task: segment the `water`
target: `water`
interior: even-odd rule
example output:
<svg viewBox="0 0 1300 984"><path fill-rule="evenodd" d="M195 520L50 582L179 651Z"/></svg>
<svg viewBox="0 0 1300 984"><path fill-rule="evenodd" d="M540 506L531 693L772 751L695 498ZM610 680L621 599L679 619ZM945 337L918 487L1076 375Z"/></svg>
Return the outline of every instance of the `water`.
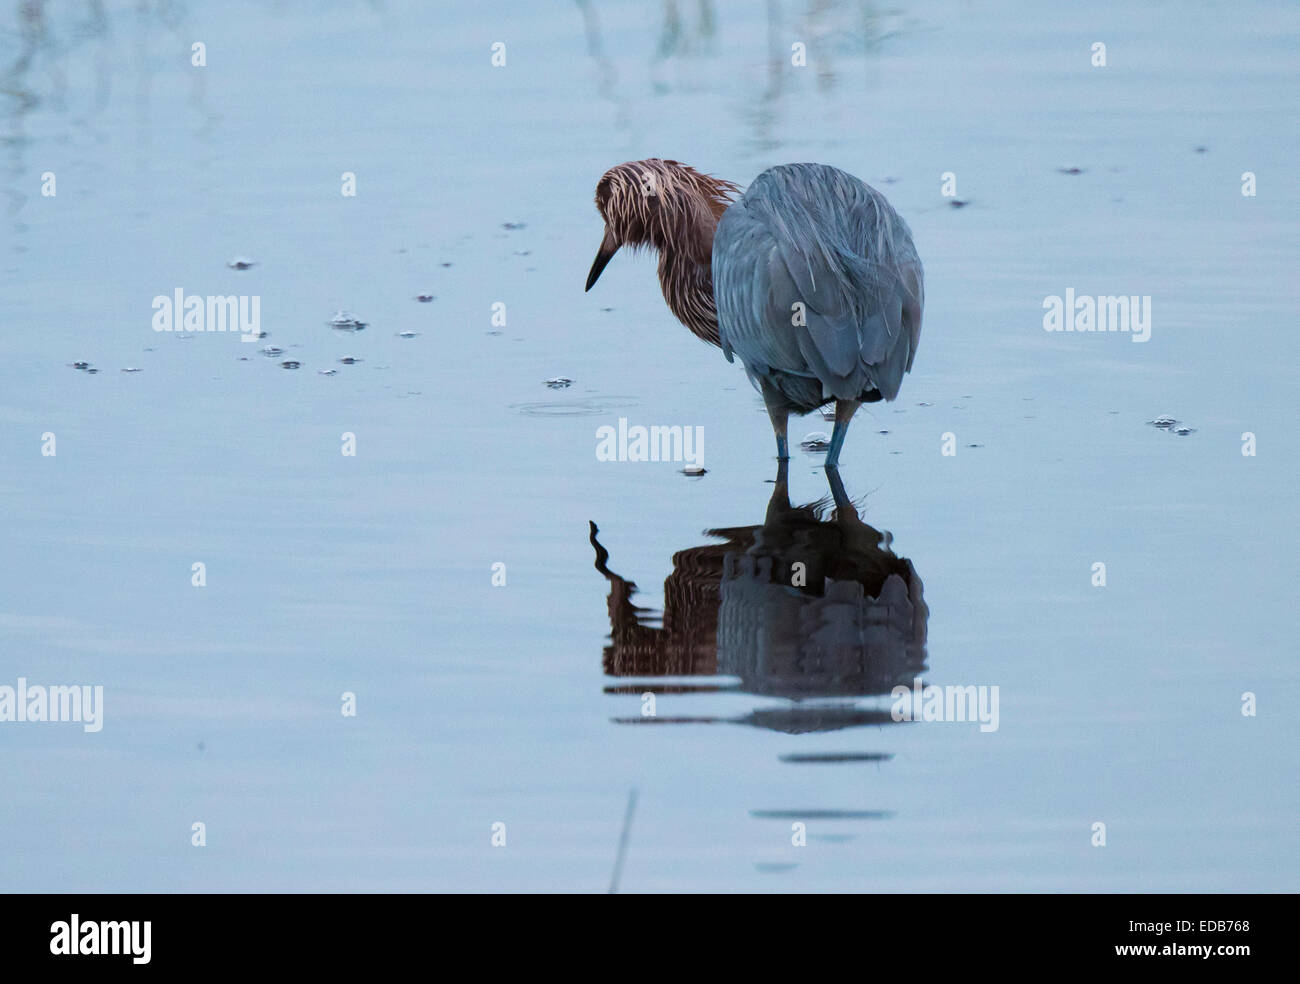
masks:
<svg viewBox="0 0 1300 984"><path fill-rule="evenodd" d="M1297 334L1297 10L1284 4L1060 7L840 4L815 17L792 5L727 5L705 20L687 3L675 24L654 4L175 3L167 6L8 3L0 16L3 356L0 360L0 681L103 685L104 730L36 723L0 729L0 887L18 891L606 890L632 789L638 792L619 883L623 891L1296 890L1294 628ZM766 614L805 599L723 589L717 531L763 527L775 475L770 428L744 376L670 318L647 257L617 256L590 295L581 291L602 232L591 194L607 166L643 156L670 156L744 183L771 164L811 159L841 166L884 190L911 225L928 277L921 352L897 402L863 409L842 456L848 495L924 587L926 684L999 687L999 725L891 721L884 686L916 669L915 631L875 629L873 648L828 666L778 659L806 636L756 649ZM1043 299L1066 292L1152 296L1152 338L1043 332ZM153 332L154 296L256 294L265 341ZM628 423L704 427L705 476L686 477L681 463L598 462L596 428ZM682 660L608 676L606 650L621 627ZM819 455L795 452L788 483L794 507L828 495ZM685 620L686 641L664 646L655 608ZM1183 437L1146 424L1164 413L1195 431ZM825 426L815 414L792 425L792 443ZM939 194L942 173L954 172L961 209ZM590 522L618 580L597 570ZM792 42L808 45L808 66L790 66ZM1089 64L1094 40L1108 44L1105 68ZM340 308L366 328L329 328ZM1241 196L1242 172L1257 174L1258 195ZM192 823L206 823L207 847L191 847Z"/></svg>

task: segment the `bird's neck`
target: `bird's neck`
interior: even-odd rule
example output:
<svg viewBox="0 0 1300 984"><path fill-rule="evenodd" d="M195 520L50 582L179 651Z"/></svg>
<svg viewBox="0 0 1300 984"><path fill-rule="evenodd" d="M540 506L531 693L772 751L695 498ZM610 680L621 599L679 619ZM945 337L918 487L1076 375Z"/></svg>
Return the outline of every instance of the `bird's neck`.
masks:
<svg viewBox="0 0 1300 984"><path fill-rule="evenodd" d="M701 262L682 250L670 246L660 250L658 273L664 297L672 313L696 336L714 345L720 345L710 262ZM712 243L712 229L708 235L710 252ZM705 251L704 256L709 256L709 251Z"/></svg>

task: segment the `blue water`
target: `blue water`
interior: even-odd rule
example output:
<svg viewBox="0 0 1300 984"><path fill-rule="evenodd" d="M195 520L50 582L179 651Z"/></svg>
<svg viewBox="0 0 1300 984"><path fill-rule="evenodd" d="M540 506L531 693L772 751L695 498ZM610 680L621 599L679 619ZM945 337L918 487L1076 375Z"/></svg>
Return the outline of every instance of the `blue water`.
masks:
<svg viewBox="0 0 1300 984"><path fill-rule="evenodd" d="M104 728L0 721L0 888L15 891L606 891L631 789L637 790L621 891L1296 891L1295 579L1297 288L1300 11L1286 4L1128 5L831 4L819 15L785 5L679 5L677 27L658 4L195 3L191 5L7 3L0 12L0 545L0 681L104 686ZM703 531L763 526L775 475L770 428L745 375L672 320L647 257L618 255L589 295L581 290L602 232L591 194L606 167L643 156L673 157L744 184L770 165L811 159L843 167L884 191L911 226L928 278L921 348L898 402L863 408L841 457L847 491L924 585L926 683L999 687L1000 724L878 722L891 701L842 666L808 699L809 663L754 665L753 628L786 601L721 590L718 571L689 577L696 673L607 675L613 583L596 569L589 522L638 607L661 610L677 553L720 542ZM152 300L175 292L259 295L264 342L153 332ZM1152 296L1152 338L1043 331L1043 298L1066 292ZM630 424L703 427L706 476L689 479L678 462L598 462L596 428ZM793 506L828 494L818 455L795 454L788 481ZM1164 412L1196 428L1184 438L1145 424ZM369 324L352 334L326 326L340 307ZM940 194L942 173L954 172L961 209ZM830 427L814 415L792 425L792 438ZM645 692L656 692L656 722L639 728ZM794 41L808 45L808 66L789 64Z"/></svg>

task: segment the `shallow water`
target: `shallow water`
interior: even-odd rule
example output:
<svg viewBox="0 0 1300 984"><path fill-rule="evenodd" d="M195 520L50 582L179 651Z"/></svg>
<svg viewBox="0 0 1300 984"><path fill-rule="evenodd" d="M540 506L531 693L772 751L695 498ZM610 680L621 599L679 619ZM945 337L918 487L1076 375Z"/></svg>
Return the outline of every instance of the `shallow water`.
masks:
<svg viewBox="0 0 1300 984"><path fill-rule="evenodd" d="M631 789L637 789L622 891L1296 891L1296 556L1295 318L1300 11L1281 3L1034 10L1011 6L837 4L815 19L792 5L725 5L706 22L685 2L676 25L654 4L193 3L139 13L135 5L6 4L0 17L0 282L6 341L0 365L0 683L101 684L106 694L103 731L65 724L0 725L0 887L15 891L606 890ZM1000 725L888 721L887 673L916 667L893 635L828 669L730 632L782 629L782 599L730 589L708 530L763 527L776 471L766 417L742 372L680 328L663 305L650 257L618 255L589 295L581 290L602 232L591 192L608 165L644 156L669 156L744 183L771 164L812 159L841 166L885 191L911 226L928 275L922 347L898 402L863 408L842 457L847 491L925 587L925 683L999 687ZM152 299L175 292L259 295L265 341L154 333ZM1066 292L1152 296L1152 338L1043 332L1043 298ZM596 428L628 423L704 427L704 477L684 477L681 462L598 462ZM828 495L819 456L796 452L788 480L794 506ZM620 626L649 648L630 676L605 672ZM1183 437L1146 424L1163 413L1196 429ZM368 325L348 333L327 326L340 307ZM813 415L793 425L792 439L830 427ZM809 66L789 65L794 40L808 44ZM1092 42L1107 43L1107 67L1089 65ZM964 209L939 194L950 170ZM207 67L190 65L191 42L206 43ZM340 715L342 692L357 694L357 717ZM1242 172L1257 174L1258 196L1241 196ZM207 824L207 847L190 846L193 822ZM507 66L490 65L494 40L507 43Z"/></svg>

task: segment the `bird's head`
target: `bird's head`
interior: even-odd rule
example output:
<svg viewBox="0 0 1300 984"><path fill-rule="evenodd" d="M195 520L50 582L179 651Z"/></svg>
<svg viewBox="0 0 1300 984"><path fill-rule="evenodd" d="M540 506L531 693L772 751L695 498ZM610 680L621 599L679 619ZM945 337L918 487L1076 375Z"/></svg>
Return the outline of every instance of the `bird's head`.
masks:
<svg viewBox="0 0 1300 984"><path fill-rule="evenodd" d="M661 251L676 250L705 265L710 264L713 235L718 220L740 189L735 184L709 176L676 161L653 158L620 164L607 171L596 186L595 204L605 222L605 235L588 277L586 289L590 290L613 255L624 245L634 248L649 246Z"/></svg>

